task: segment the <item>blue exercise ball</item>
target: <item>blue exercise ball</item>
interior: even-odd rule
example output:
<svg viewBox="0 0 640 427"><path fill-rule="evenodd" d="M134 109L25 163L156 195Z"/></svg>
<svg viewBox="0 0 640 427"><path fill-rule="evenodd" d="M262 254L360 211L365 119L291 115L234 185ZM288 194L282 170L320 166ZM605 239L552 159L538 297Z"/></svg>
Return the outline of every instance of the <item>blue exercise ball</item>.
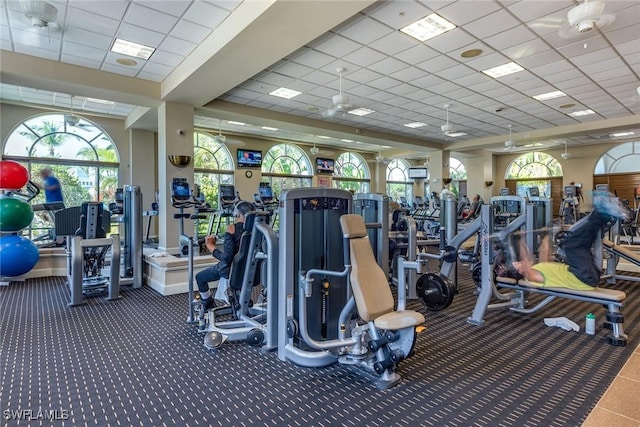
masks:
<svg viewBox="0 0 640 427"><path fill-rule="evenodd" d="M37 247L31 240L14 234L0 236L0 277L13 277L20 276L29 272L37 263L39 259L39 252Z"/></svg>
<svg viewBox="0 0 640 427"><path fill-rule="evenodd" d="M34 215L32 208L29 203L19 199L11 197L0 195L0 231L5 232L12 232L19 231L27 227L32 222Z"/></svg>

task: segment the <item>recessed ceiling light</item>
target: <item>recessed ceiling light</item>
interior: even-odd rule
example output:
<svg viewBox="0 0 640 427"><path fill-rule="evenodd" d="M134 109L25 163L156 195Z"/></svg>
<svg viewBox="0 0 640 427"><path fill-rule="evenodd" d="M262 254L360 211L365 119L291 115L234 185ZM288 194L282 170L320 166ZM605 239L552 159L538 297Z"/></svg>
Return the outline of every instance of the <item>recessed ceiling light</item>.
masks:
<svg viewBox="0 0 640 427"><path fill-rule="evenodd" d="M577 111L569 113L567 114L572 117L576 117L588 115L595 114L595 112L589 109L587 110Z"/></svg>
<svg viewBox="0 0 640 427"><path fill-rule="evenodd" d="M243 122L233 121L228 120L227 123L230 124L234 125L243 126L247 124Z"/></svg>
<svg viewBox="0 0 640 427"><path fill-rule="evenodd" d="M533 98L539 101L544 101L553 99L565 96L567 96L564 92L560 91L552 91L554 92L550 92L538 95L533 96Z"/></svg>
<svg viewBox="0 0 640 427"><path fill-rule="evenodd" d="M260 127L265 130L276 131L278 130L278 128L266 126L264 126Z"/></svg>
<svg viewBox="0 0 640 427"><path fill-rule="evenodd" d="M359 116L364 116L375 112L375 111L370 109L364 108L359 108L352 110L348 111L349 114L351 114Z"/></svg>
<svg viewBox="0 0 640 427"><path fill-rule="evenodd" d="M340 139L340 141L348 143L350 143L354 142L354 140L346 139Z"/></svg>
<svg viewBox="0 0 640 427"><path fill-rule="evenodd" d="M480 49L468 49L470 50L463 51L460 55L461 57L466 58L473 58L478 56L482 54L484 52Z"/></svg>
<svg viewBox="0 0 640 427"><path fill-rule="evenodd" d="M618 133L613 133L612 132L611 137L622 137L634 135L636 134L633 132L620 132Z"/></svg>
<svg viewBox="0 0 640 427"><path fill-rule="evenodd" d="M119 58L115 61L121 65L126 66L133 66L137 65L137 62L135 60L128 58Z"/></svg>
<svg viewBox="0 0 640 427"><path fill-rule="evenodd" d="M408 123L403 125L403 126L411 128L418 128L422 127L427 126L427 124L422 122L411 122L413 123Z"/></svg>
<svg viewBox="0 0 640 427"><path fill-rule="evenodd" d="M400 31L422 42L448 31L456 27L455 25L445 19L434 13L433 13L399 30Z"/></svg>
<svg viewBox="0 0 640 427"><path fill-rule="evenodd" d="M323 139L329 139L332 137L327 136L319 135L316 137Z"/></svg>
<svg viewBox="0 0 640 427"><path fill-rule="evenodd" d="M577 104L573 103L569 103L561 105L560 104L559 108L563 109L575 107L574 106Z"/></svg>
<svg viewBox="0 0 640 427"><path fill-rule="evenodd" d="M446 133L446 136L451 137L458 137L467 135L466 133L462 132L450 132Z"/></svg>
<svg viewBox="0 0 640 427"><path fill-rule="evenodd" d="M381 145L380 148L387 149L392 148L391 146L383 145Z"/></svg>
<svg viewBox="0 0 640 427"><path fill-rule="evenodd" d="M494 78L498 78L524 70L524 68L513 62L505 64L495 67L482 71L484 73Z"/></svg>
<svg viewBox="0 0 640 427"><path fill-rule="evenodd" d="M301 94L301 92L286 88L282 87L280 88L275 90L269 93L269 95L271 95L286 99L290 99L300 94Z"/></svg>
<svg viewBox="0 0 640 427"><path fill-rule="evenodd" d="M116 39L111 49L112 52L118 53L126 55L135 57L146 60L155 52L155 48L150 47L146 46L136 43L120 39Z"/></svg>

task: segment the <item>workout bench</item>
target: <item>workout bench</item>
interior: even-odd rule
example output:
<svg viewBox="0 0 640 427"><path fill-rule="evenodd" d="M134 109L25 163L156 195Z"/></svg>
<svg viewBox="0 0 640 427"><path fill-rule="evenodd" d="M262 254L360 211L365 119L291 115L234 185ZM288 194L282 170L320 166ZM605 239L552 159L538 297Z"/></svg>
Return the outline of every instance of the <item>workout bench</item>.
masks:
<svg viewBox="0 0 640 427"><path fill-rule="evenodd" d="M595 288L591 290L577 290L559 287L546 287L534 282L502 277L498 277L495 284L499 287L514 289L516 293L511 300L513 304L510 310L522 313L532 313L538 311L556 298L565 298L604 305L607 309L606 322L602 325L613 332L607 336L609 344L616 346L625 346L627 342L627 337L624 333L622 324L624 319L620 310L626 297L624 292L616 290L601 288ZM525 294L529 292L546 295L546 298L531 308L526 308L526 299Z"/></svg>
<svg viewBox="0 0 640 427"><path fill-rule="evenodd" d="M617 279L621 280L636 281L640 280L640 278L633 276L629 276L617 274L617 268L620 257L621 258L636 266L640 266L640 255L637 253L630 250L607 239L603 239L602 244L604 249L612 254L612 258L607 259L605 277L608 284L615 284Z"/></svg>

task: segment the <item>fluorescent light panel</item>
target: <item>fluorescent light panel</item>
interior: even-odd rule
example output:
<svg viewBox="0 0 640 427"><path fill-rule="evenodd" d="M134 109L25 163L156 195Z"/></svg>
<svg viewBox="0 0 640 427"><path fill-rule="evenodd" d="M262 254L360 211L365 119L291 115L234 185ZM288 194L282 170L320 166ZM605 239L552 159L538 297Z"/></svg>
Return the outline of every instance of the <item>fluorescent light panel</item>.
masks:
<svg viewBox="0 0 640 427"><path fill-rule="evenodd" d="M94 103L102 104L107 105L113 105L116 103L113 101L106 100L94 98L87 97L89 98L86 98L86 101Z"/></svg>
<svg viewBox="0 0 640 427"><path fill-rule="evenodd" d="M595 114L595 112L589 109L587 110L577 111L570 113L568 113L569 116L574 117L578 117L588 115Z"/></svg>
<svg viewBox="0 0 640 427"><path fill-rule="evenodd" d="M265 130L276 131L278 130L278 128L266 126L264 126L260 127Z"/></svg>
<svg viewBox="0 0 640 427"><path fill-rule="evenodd" d="M234 125L243 126L247 124L243 122L233 121L228 120L227 123L230 124Z"/></svg>
<svg viewBox="0 0 640 427"><path fill-rule="evenodd" d="M447 131L446 136L451 137L458 137L467 135L466 133L462 132L448 132Z"/></svg>
<svg viewBox="0 0 640 427"><path fill-rule="evenodd" d="M455 28L457 27L450 22L438 15L433 13L399 30L406 34L422 42Z"/></svg>
<svg viewBox="0 0 640 427"><path fill-rule="evenodd" d="M533 98L539 101L544 101L566 96L565 92L559 91L553 91L555 92L551 92L543 94L533 96Z"/></svg>
<svg viewBox="0 0 640 427"><path fill-rule="evenodd" d="M301 94L301 92L294 90L282 87L280 88L275 90L269 93L269 95L270 95L286 99L290 99L300 94Z"/></svg>
<svg viewBox="0 0 640 427"><path fill-rule="evenodd" d="M613 133L612 132L611 137L622 137L634 135L636 134L633 132L621 132L619 133Z"/></svg>
<svg viewBox="0 0 640 427"><path fill-rule="evenodd" d="M323 139L329 139L332 137L322 135L318 135L317 137Z"/></svg>
<svg viewBox="0 0 640 427"><path fill-rule="evenodd" d="M403 126L411 128L418 128L422 127L427 126L427 124L422 122L415 122L411 123L408 123L403 125Z"/></svg>
<svg viewBox="0 0 640 427"><path fill-rule="evenodd" d="M150 47L139 44L121 39L116 39L111 49L112 52L118 53L146 60L155 52L155 48Z"/></svg>
<svg viewBox="0 0 640 427"><path fill-rule="evenodd" d="M352 110L348 111L349 114L352 114L358 116L364 116L375 112L375 111L370 109L364 108L359 108Z"/></svg>
<svg viewBox="0 0 640 427"><path fill-rule="evenodd" d="M346 139L340 139L340 141L348 143L350 143L354 142L354 140Z"/></svg>
<svg viewBox="0 0 640 427"><path fill-rule="evenodd" d="M505 64L495 67L482 71L484 73L494 78L498 78L524 70L524 68L513 62Z"/></svg>

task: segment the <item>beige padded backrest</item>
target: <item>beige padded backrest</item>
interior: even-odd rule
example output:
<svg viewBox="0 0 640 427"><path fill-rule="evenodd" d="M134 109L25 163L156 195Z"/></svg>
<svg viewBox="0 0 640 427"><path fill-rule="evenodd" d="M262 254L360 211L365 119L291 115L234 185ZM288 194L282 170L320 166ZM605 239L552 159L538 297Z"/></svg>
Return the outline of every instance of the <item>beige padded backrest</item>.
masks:
<svg viewBox="0 0 640 427"><path fill-rule="evenodd" d="M352 268L350 275L352 289L359 315L365 322L374 321L378 316L394 311L394 300L385 273L377 263L367 233L366 227L363 218L359 215L347 214L340 217L343 234L349 238L350 255Z"/></svg>

